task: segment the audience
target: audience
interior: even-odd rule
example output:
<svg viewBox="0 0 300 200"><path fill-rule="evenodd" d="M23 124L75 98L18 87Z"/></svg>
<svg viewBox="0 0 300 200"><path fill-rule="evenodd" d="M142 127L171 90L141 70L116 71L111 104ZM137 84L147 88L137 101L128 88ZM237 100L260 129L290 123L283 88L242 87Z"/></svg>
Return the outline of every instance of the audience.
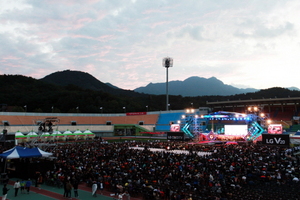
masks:
<svg viewBox="0 0 300 200"><path fill-rule="evenodd" d="M296 154L299 148L288 148L277 146L266 146L261 144L245 143L237 145L226 145L222 144L212 145L190 144L186 142L161 141L149 142L130 142L110 143L97 141L82 143L68 143L51 147L46 150L52 152L55 158L55 169L47 172L44 176L48 180L64 182L68 181L80 183L84 182L90 186L96 181L100 189L100 183L104 183L104 189L116 195L127 192L131 196L142 196L144 200L163 199L167 200L196 199L221 200L233 200L237 199L254 200L261 199L265 200L284 199L299 199L299 159ZM171 150L187 150L188 154L175 153ZM151 151L151 148L160 148L166 151ZM200 157L197 152L211 152ZM129 148L139 146L144 148L140 150Z"/></svg>

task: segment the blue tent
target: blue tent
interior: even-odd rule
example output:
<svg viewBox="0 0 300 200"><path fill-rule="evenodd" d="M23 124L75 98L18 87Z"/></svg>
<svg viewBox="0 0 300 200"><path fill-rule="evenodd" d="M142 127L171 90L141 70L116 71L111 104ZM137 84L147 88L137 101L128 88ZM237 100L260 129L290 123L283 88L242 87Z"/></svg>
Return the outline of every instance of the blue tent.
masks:
<svg viewBox="0 0 300 200"><path fill-rule="evenodd" d="M52 155L52 153L50 153L43 151L40 149L36 147L34 148L30 148L18 146L15 146L15 147L6 151L1 154L0 153L0 158L13 159L24 158L41 157L48 157Z"/></svg>

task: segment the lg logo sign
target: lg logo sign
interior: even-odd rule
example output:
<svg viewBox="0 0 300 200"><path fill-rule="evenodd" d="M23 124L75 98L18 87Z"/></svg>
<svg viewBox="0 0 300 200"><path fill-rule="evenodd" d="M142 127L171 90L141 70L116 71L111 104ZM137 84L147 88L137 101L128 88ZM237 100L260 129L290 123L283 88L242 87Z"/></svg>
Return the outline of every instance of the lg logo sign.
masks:
<svg viewBox="0 0 300 200"><path fill-rule="evenodd" d="M285 140L283 140L280 138L275 138L273 139L266 139L266 144L275 144L273 143L283 145L285 144Z"/></svg>
<svg viewBox="0 0 300 200"><path fill-rule="evenodd" d="M272 145L288 145L290 144L290 140L289 135L277 134L262 134L262 140L263 144Z"/></svg>

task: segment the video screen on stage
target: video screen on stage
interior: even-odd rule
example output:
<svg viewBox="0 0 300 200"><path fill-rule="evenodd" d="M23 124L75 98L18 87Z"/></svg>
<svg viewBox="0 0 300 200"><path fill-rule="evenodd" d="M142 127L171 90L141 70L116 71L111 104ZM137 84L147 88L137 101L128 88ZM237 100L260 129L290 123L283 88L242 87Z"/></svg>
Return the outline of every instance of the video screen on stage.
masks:
<svg viewBox="0 0 300 200"><path fill-rule="evenodd" d="M282 134L283 132L282 124L270 124L268 127L268 133L271 134Z"/></svg>
<svg viewBox="0 0 300 200"><path fill-rule="evenodd" d="M240 136L246 136L248 133L248 126L246 125L225 125L224 127L225 131L225 135Z"/></svg>
<svg viewBox="0 0 300 200"><path fill-rule="evenodd" d="M178 124L172 124L170 128L170 131L173 132L179 132L180 130L180 125Z"/></svg>

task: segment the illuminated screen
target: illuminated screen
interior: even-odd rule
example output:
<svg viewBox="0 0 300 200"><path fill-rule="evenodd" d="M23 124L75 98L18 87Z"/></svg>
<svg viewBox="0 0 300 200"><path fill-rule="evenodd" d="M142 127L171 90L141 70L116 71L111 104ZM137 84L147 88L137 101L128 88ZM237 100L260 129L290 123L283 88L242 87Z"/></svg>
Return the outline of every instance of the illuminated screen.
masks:
<svg viewBox="0 0 300 200"><path fill-rule="evenodd" d="M271 134L282 134L283 130L282 132L282 124L270 124L268 127L268 133Z"/></svg>
<svg viewBox="0 0 300 200"><path fill-rule="evenodd" d="M173 132L179 132L180 130L180 125L178 124L172 124L170 128L170 131Z"/></svg>
<svg viewBox="0 0 300 200"><path fill-rule="evenodd" d="M225 131L225 135L243 136L246 136L248 132L247 127L249 126L245 125L225 125L224 127Z"/></svg>

